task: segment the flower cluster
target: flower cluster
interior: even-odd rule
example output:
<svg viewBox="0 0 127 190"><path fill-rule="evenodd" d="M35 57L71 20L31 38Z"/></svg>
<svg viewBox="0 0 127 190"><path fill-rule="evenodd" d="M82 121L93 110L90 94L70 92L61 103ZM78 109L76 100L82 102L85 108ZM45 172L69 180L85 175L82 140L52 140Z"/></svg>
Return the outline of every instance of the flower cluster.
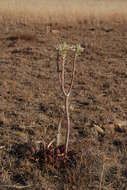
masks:
<svg viewBox="0 0 127 190"><path fill-rule="evenodd" d="M64 43L59 44L56 49L59 51L60 55L64 58L66 57L68 51L70 50L74 52L75 52L76 55L80 55L84 50L84 48L82 48L80 44L73 45L71 46L66 43L67 42L62 42Z"/></svg>

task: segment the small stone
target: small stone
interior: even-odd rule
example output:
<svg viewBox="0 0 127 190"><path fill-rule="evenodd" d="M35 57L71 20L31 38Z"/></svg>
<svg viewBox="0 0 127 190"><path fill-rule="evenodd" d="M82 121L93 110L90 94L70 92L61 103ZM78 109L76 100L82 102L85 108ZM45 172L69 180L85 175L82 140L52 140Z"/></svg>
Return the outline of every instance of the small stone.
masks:
<svg viewBox="0 0 127 190"><path fill-rule="evenodd" d="M94 127L99 134L104 135L105 132L104 131L101 127L95 124L94 123Z"/></svg>
<svg viewBox="0 0 127 190"><path fill-rule="evenodd" d="M126 120L124 121L119 120L115 122L115 131L120 132L120 133L125 132L127 125L127 121Z"/></svg>
<svg viewBox="0 0 127 190"><path fill-rule="evenodd" d="M54 34L59 34L59 30L52 30L51 32Z"/></svg>

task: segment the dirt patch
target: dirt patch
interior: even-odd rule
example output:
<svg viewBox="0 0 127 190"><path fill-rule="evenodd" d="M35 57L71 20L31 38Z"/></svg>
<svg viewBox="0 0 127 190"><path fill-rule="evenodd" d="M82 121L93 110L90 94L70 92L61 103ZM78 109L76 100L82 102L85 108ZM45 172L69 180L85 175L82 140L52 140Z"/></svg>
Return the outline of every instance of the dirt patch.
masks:
<svg viewBox="0 0 127 190"><path fill-rule="evenodd" d="M26 189L38 190L45 189L59 189L63 190L72 189L79 190L90 189L99 189L101 184L101 189L114 189L126 190L127 184L127 127L126 123L127 117L127 40L127 27L126 23L120 22L91 22L83 21L74 25L50 24L33 25L20 23L14 24L4 23L0 25L0 103L0 153L1 159L0 166L0 177L1 181L0 186L1 189L14 189L14 185L31 186ZM73 90L71 98L71 134L70 138L69 151L73 150L78 156L75 168L61 170L50 165L41 171L37 163L33 161L32 156L35 148L36 150L39 143L48 144L56 135L59 119L63 113L63 106L64 100L59 85L56 61L56 52L55 48L61 41L65 41L70 44L75 44L80 43L84 50L84 52L78 59L76 67L76 73ZM66 81L70 82L69 78L72 64L68 64L67 69ZM66 125L66 119L62 124L62 133L64 138ZM17 36L17 28L20 32ZM73 58L70 57L70 63Z"/></svg>

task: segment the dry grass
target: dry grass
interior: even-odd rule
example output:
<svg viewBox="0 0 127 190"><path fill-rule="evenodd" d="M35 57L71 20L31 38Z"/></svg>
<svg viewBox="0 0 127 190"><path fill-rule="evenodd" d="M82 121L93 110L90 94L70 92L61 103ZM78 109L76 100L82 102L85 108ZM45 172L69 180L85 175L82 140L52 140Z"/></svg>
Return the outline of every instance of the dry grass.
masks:
<svg viewBox="0 0 127 190"><path fill-rule="evenodd" d="M17 20L27 21L28 20L34 22L39 22L43 20L45 22L65 22L79 21L84 19L95 18L98 20L103 19L103 20L114 19L126 19L127 17L127 13L126 9L127 5L127 2L118 0L113 1L107 0L101 0L103 1L95 0L74 0L62 1L56 0L52 1L48 0L41 0L43 1L38 0L36 1L32 0L28 1L22 0L23 1L16 0L12 0L11 2L8 0L6 1L0 1L0 16L2 20L8 17L11 21L12 20L17 18Z"/></svg>
<svg viewBox="0 0 127 190"><path fill-rule="evenodd" d="M117 190L115 189L125 190L127 186L127 123L126 119L127 111L127 69L126 65L127 59L127 24L123 22L126 18L126 1L115 0L111 2L108 0L68 0L67 2L58 0L47 1L31 0L25 2L25 0L7 0L5 1L0 1L0 27L0 86L0 185L0 190L10 189L52 190L93 190ZM58 78L56 70L56 55L55 46L62 41L66 41L70 44L75 44L80 43L86 50L79 59L78 67L75 78L72 96L72 107L71 118L72 124L69 149L76 152L76 166L68 168L64 170L54 168L54 166L46 164L41 167L33 159L33 153L35 148L39 149L39 143L48 144L56 135L57 131L58 119L63 109L63 101L58 82ZM68 73L66 78L69 77L71 68L69 63L66 68ZM62 124L62 136L65 132L66 122ZM61 22L61 24L51 24L54 22ZM65 24L71 21L72 26ZM104 20L97 25L97 22L102 19ZM119 21L113 23L111 19ZM50 24L43 24L43 22L50 22ZM88 18L88 22L84 21ZM103 22L105 20L110 22ZM77 25L74 24L78 21Z"/></svg>

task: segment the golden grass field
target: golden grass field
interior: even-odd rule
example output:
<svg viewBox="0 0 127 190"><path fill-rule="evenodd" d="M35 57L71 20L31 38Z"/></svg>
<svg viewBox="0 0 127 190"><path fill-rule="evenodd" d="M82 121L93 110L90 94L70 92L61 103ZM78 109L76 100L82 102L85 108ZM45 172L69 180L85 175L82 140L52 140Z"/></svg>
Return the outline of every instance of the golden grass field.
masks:
<svg viewBox="0 0 127 190"><path fill-rule="evenodd" d="M15 16L19 19L27 19L33 21L40 21L43 17L43 21L47 22L58 21L56 22L67 21L75 21L84 19L89 18L104 19L117 18L126 19L127 17L127 1L125 0L119 1L121 0L67 0L69 1L64 0L60 1L61 0L31 0L27 1L23 0L22 1L18 0L0 0L0 15L3 19L3 17L7 17L11 19L15 18Z"/></svg>

